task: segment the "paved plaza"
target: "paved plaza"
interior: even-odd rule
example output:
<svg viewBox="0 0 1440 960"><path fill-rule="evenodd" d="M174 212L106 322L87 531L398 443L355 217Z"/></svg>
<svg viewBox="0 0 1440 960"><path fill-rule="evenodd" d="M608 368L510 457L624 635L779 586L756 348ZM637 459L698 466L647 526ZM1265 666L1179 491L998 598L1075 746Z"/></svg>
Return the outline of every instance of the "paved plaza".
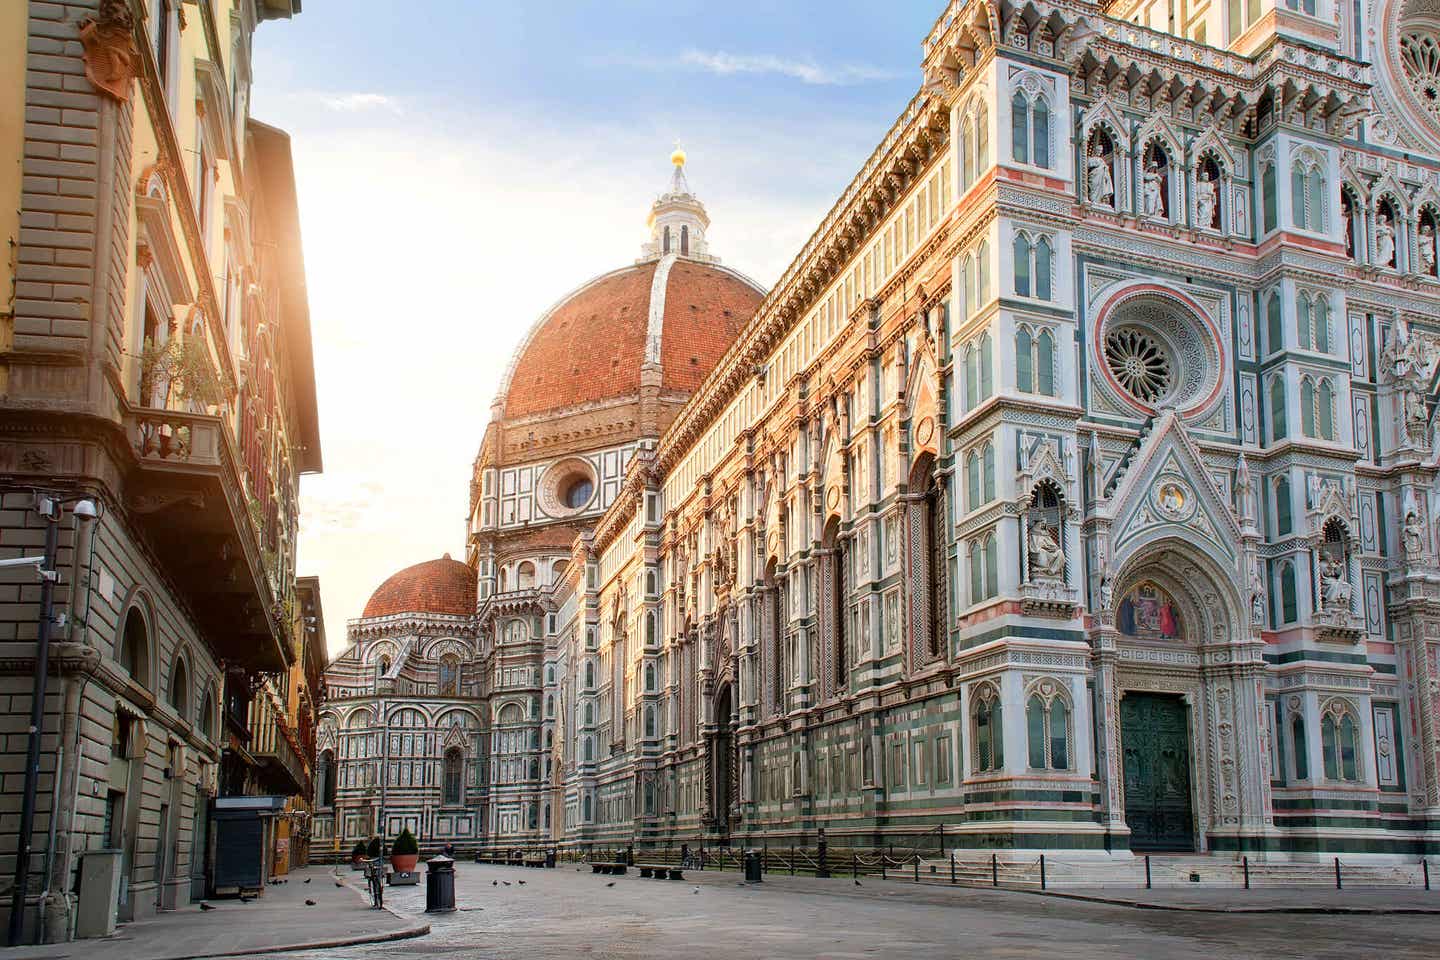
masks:
<svg viewBox="0 0 1440 960"><path fill-rule="evenodd" d="M459 912L429 917L432 934L419 939L324 951L327 960L448 956L493 960L548 960L552 958L703 960L811 960L815 958L904 957L908 960L957 957L1032 958L1076 960L1139 958L1239 960L1246 958L1434 958L1440 931L1440 915L1215 914L1140 909L1019 892L945 887L866 878L858 888L852 880L770 877L760 886L740 885L736 873L692 873L685 883L593 875L566 864L552 871L461 864L457 878ZM1218 907L1238 902L1249 908L1287 906L1440 909L1440 892L1274 890L1202 895L1174 901ZM424 887L387 891L398 911L419 914L424 903ZM293 960L322 954L285 954Z"/></svg>

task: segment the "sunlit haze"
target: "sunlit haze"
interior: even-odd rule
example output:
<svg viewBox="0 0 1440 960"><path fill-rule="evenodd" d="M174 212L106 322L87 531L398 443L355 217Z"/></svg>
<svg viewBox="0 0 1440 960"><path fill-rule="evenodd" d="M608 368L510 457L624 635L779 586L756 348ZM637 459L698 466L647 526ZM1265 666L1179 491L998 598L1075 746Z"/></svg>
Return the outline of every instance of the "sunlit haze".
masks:
<svg viewBox="0 0 1440 960"><path fill-rule="evenodd" d="M768 285L780 274L915 89L919 53L915 40L935 17L937 4L787 4L783 14L762 3L715 5L664 3L510 5L315 1L297 19L258 33L254 117L289 131L294 141L326 469L302 482L301 575L320 575L331 654L344 647L344 626L383 579L401 567L446 553L463 558L469 474L499 377L521 336L544 309L590 277L633 261L645 239L647 206L668 182L670 150L680 141L689 153L688 179L712 215L711 246L724 262Z"/></svg>

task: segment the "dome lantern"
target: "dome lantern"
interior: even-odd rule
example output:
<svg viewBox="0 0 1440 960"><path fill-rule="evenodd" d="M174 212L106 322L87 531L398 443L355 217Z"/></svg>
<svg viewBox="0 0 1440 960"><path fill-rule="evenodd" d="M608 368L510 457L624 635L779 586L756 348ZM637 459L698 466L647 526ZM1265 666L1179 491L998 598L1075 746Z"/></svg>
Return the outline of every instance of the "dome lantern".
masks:
<svg viewBox="0 0 1440 960"><path fill-rule="evenodd" d="M705 234L710 222L704 206L693 193L684 172L687 156L686 152L677 144L670 157L673 169L670 187L653 202L647 221L651 235L649 241L642 246L641 262L670 255L717 264L719 259L709 254Z"/></svg>

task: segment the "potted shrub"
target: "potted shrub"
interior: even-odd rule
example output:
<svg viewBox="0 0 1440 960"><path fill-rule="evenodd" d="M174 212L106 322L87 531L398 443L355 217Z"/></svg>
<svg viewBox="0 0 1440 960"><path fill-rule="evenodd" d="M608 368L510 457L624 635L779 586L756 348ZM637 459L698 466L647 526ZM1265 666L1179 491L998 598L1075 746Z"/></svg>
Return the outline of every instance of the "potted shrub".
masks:
<svg viewBox="0 0 1440 960"><path fill-rule="evenodd" d="M392 868L398 873L408 873L415 871L419 858L418 841L408 828L404 828L392 843L390 853L390 860Z"/></svg>
<svg viewBox="0 0 1440 960"><path fill-rule="evenodd" d="M363 841L357 841L352 849L351 858L351 864L353 869L358 870L362 868L362 861L366 857L367 849L367 844Z"/></svg>

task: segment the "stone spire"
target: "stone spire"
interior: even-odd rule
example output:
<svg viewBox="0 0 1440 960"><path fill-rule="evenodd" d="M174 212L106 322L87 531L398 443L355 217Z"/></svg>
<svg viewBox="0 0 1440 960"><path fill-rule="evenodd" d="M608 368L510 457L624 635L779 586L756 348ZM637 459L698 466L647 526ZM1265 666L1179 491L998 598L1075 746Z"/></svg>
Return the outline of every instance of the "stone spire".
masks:
<svg viewBox="0 0 1440 960"><path fill-rule="evenodd" d="M651 235L650 240L642 246L641 262L671 254L684 258L713 263L719 263L719 259L709 254L705 234L710 222L704 206L692 192L684 172L686 152L677 146L669 158L674 166L669 188L654 201L647 220Z"/></svg>

